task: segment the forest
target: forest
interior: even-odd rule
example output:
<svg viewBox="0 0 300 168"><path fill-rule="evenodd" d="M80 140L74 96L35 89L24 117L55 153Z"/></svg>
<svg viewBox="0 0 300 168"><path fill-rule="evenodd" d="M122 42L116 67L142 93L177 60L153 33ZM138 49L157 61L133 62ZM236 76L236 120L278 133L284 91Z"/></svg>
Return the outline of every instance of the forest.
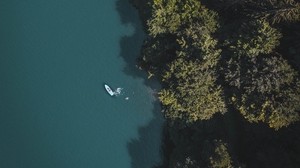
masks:
<svg viewBox="0 0 300 168"><path fill-rule="evenodd" d="M138 9L147 37L144 42L138 62L138 66L149 74L149 78L154 78L160 81L162 89L157 93L162 106L162 112L166 120L162 150L164 156L162 165L157 165L157 168L201 168L205 167L218 168L248 167L252 168L300 167L300 68L300 0L131 0L132 4Z"/></svg>

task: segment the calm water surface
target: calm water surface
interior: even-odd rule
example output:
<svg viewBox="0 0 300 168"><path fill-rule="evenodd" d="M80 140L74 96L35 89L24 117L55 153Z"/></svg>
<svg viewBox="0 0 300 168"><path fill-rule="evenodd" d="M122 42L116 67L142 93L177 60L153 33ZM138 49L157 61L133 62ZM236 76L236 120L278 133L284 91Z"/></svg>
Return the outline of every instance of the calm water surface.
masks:
<svg viewBox="0 0 300 168"><path fill-rule="evenodd" d="M159 150L162 119L154 113L156 104L151 89L144 84L143 78L125 73L124 69L131 66L123 55L121 39L133 36L137 37L134 48L139 48L144 34L139 34L135 25L129 23L123 24L117 6L116 0L0 0L0 167L7 168L149 168L160 162L160 155ZM112 98L106 93L103 87L104 82L110 84L113 89L119 87L123 88L121 96ZM137 55L139 50L129 53ZM133 10L132 8L122 10ZM129 100L124 99L129 96Z"/></svg>

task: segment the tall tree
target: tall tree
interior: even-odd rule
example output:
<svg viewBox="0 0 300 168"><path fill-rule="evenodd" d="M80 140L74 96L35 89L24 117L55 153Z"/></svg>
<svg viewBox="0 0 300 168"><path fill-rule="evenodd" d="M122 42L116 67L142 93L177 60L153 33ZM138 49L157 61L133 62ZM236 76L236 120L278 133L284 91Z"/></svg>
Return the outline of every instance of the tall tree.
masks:
<svg viewBox="0 0 300 168"><path fill-rule="evenodd" d="M220 58L220 56L221 50L216 47L218 42L212 35L218 28L219 26L217 21L217 17L208 13L205 13L206 19L201 20L197 21L194 23L186 26L186 28L178 32L177 37L178 35L178 37L177 41L181 48L180 49L181 55L186 57L199 59L203 64L202 67L205 68L211 68L216 66Z"/></svg>
<svg viewBox="0 0 300 168"><path fill-rule="evenodd" d="M253 15L258 18L262 18L272 22L273 23L277 23L283 21L291 22L292 21L300 21L300 3L295 1L296 0L260 0L256 1L250 1L255 4L256 8L257 9L253 10Z"/></svg>
<svg viewBox="0 0 300 168"><path fill-rule="evenodd" d="M149 29L150 35L155 36L162 33L176 33L179 29L181 27L187 24L189 24L198 19L203 20L206 15L202 15L206 13L211 13L215 15L217 14L213 12L202 6L198 0L154 0L152 7L153 10L151 19L148 22Z"/></svg>
<svg viewBox="0 0 300 168"><path fill-rule="evenodd" d="M213 153L211 157L210 158L210 167L213 168L233 168L232 161L232 160L228 152L227 146L228 145L220 140L215 140L214 143L215 148Z"/></svg>
<svg viewBox="0 0 300 168"><path fill-rule="evenodd" d="M232 65L237 63L237 66L231 66L231 70L226 76L227 81L233 86L237 87L237 92L233 95L232 100L238 109L248 121L253 122L261 121L266 123L271 127L277 130L282 127L287 126L300 119L300 83L297 72L279 55L275 55L271 56L267 55L268 56L261 56L254 60L246 58L240 58L244 61L235 62L231 62Z"/></svg>
<svg viewBox="0 0 300 168"><path fill-rule="evenodd" d="M239 32L239 35L235 38L236 42L237 43L232 46L231 47L237 55L242 55L250 57L255 57L259 55L260 54L268 54L272 52L275 48L275 47L279 45L279 40L282 36L280 32L276 29L272 27L271 27L269 23L263 20L253 20L251 21L243 24Z"/></svg>
<svg viewBox="0 0 300 168"><path fill-rule="evenodd" d="M169 68L166 72L164 77L165 81L169 81L168 88L164 89L159 93L159 97L162 103L165 107L165 114L167 118L173 119L177 119L179 118L188 123L190 122L194 122L198 120L206 120L211 118L215 113L219 112L223 114L226 110L225 104L223 98L223 92L220 86L216 84L216 75L213 69L202 69L202 64L197 60L185 60L182 58L177 59L169 65Z"/></svg>

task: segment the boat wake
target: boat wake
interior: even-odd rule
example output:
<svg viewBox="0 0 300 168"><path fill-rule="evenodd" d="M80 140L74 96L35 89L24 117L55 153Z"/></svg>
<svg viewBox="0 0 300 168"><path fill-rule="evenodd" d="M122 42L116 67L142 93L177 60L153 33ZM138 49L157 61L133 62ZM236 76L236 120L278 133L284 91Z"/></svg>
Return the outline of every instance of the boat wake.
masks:
<svg viewBox="0 0 300 168"><path fill-rule="evenodd" d="M114 95L118 96L121 95L123 88L118 88L114 91Z"/></svg>

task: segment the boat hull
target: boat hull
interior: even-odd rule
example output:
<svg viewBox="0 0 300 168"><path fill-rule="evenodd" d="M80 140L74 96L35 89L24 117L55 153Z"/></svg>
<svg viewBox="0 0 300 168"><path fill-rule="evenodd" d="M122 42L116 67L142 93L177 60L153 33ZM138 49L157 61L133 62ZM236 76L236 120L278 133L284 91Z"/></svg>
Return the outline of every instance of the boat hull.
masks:
<svg viewBox="0 0 300 168"><path fill-rule="evenodd" d="M104 86L107 92L110 96L114 96L115 95L111 88L107 85L105 84Z"/></svg>

